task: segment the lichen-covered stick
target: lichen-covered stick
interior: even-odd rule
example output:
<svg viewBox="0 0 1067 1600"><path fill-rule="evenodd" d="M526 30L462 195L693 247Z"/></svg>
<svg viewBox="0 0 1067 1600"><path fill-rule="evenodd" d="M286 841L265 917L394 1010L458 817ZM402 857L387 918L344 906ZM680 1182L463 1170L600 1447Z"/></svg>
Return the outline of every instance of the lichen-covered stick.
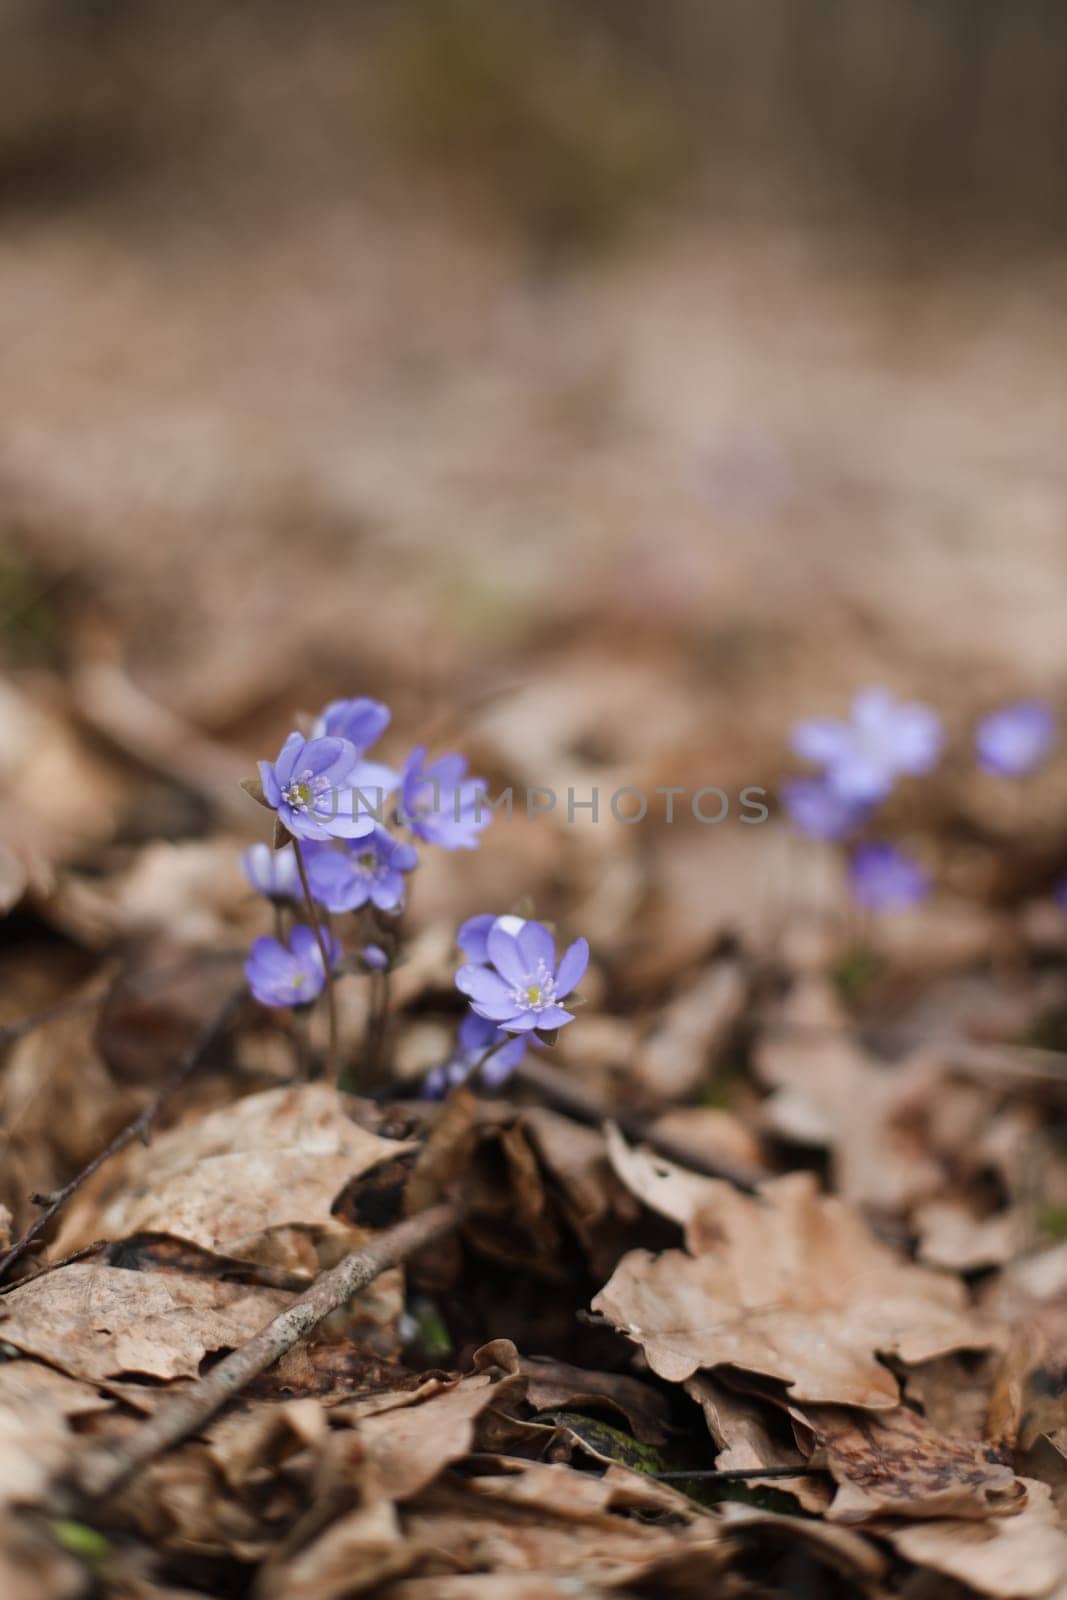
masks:
<svg viewBox="0 0 1067 1600"><path fill-rule="evenodd" d="M344 1258L337 1266L319 1275L308 1289L244 1345L232 1352L189 1388L161 1403L153 1415L122 1443L94 1444L76 1461L68 1475L56 1484L52 1504L62 1516L78 1516L90 1505L118 1491L137 1471L201 1429L238 1393L301 1340L309 1336L325 1318L385 1271L454 1229L462 1216L460 1205L446 1201L401 1222Z"/></svg>

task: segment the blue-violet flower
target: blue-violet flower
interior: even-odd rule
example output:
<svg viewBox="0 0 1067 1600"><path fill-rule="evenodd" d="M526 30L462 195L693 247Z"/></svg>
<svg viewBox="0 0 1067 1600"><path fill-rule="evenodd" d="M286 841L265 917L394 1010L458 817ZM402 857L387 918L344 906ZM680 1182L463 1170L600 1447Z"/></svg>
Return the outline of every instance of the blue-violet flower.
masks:
<svg viewBox="0 0 1067 1600"><path fill-rule="evenodd" d="M324 737L307 740L298 731L290 734L275 762L259 762L264 797L290 833L299 839L361 838L374 830L374 818L355 802L351 779L357 758L353 746L341 738Z"/></svg>
<svg viewBox="0 0 1067 1600"><path fill-rule="evenodd" d="M1056 737L1056 718L1051 705L1041 699L1008 704L979 721L975 738L978 762L984 770L1002 776L1025 776L1037 769L1048 756Z"/></svg>
<svg viewBox="0 0 1067 1600"><path fill-rule="evenodd" d="M472 849L478 846L478 835L491 821L491 813L485 803L488 790L484 779L467 777L467 761L461 754L450 754L425 767L425 747L419 747L409 756L401 775L401 820L420 838L448 849Z"/></svg>
<svg viewBox="0 0 1067 1600"><path fill-rule="evenodd" d="M930 887L928 875L917 862L887 841L874 841L860 846L854 851L850 864L850 874L853 891L857 900L869 909L877 911L888 910L914 904L926 896Z"/></svg>
<svg viewBox="0 0 1067 1600"><path fill-rule="evenodd" d="M470 998L473 1011L512 1034L536 1030L551 1031L574 1020L562 1003L579 983L587 967L589 954L587 940L579 939L569 947L557 965L554 940L546 927L537 921L509 917L497 919L486 938L490 966L468 963L457 971L455 985Z"/></svg>
<svg viewBox="0 0 1067 1600"><path fill-rule="evenodd" d="M313 1003L325 987L325 973L319 944L314 931L305 925L297 925L291 932L287 947L274 937L262 936L254 942L245 965L245 973L252 993L261 1004L271 1007L300 1007ZM327 932L325 936L332 966L336 967L341 955L340 946Z"/></svg>
<svg viewBox="0 0 1067 1600"><path fill-rule="evenodd" d="M828 784L842 797L869 804L886 798L899 774L925 774L935 765L942 743L942 724L935 710L921 703L898 703L887 689L876 687L862 691L854 697L850 722L812 718L793 725L791 742L794 752L823 766Z"/></svg>

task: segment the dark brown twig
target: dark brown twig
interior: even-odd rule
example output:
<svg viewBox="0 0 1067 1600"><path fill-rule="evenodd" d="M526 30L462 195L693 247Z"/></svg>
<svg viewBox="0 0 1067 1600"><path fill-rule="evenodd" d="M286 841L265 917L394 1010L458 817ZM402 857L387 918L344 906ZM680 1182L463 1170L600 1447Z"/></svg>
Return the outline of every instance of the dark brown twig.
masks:
<svg viewBox="0 0 1067 1600"><path fill-rule="evenodd" d="M658 1481L707 1480L725 1482L739 1482L769 1478L785 1479L812 1475L817 1469L806 1465L740 1469L702 1469L676 1470L652 1473L648 1475Z"/></svg>
<svg viewBox="0 0 1067 1600"><path fill-rule="evenodd" d="M111 1140L109 1144L101 1151L64 1186L49 1196L42 1212L0 1259L0 1282L17 1261L21 1259L46 1229L59 1210L105 1163L137 1138L147 1143L150 1130L165 1103L198 1067L210 1046L224 1029L244 994L243 983L228 998L194 1040L177 1067L147 1106Z"/></svg>
<svg viewBox="0 0 1067 1600"><path fill-rule="evenodd" d="M150 1462L203 1428L231 1399L302 1339L308 1337L330 1313L336 1310L385 1271L454 1229L462 1216L459 1206L446 1201L395 1225L324 1273L291 1305L279 1313L259 1333L212 1368L209 1373L181 1393L161 1403L152 1416L124 1441L92 1445L74 1468L72 1485L56 1487L62 1515L78 1515L83 1507L111 1495Z"/></svg>

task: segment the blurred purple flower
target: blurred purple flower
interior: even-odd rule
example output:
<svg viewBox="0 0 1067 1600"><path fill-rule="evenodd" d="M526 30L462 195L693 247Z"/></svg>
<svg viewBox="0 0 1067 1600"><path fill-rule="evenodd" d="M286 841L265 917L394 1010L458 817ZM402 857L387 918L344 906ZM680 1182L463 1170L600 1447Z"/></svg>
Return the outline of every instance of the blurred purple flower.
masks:
<svg viewBox="0 0 1067 1600"><path fill-rule="evenodd" d="M333 736L347 740L354 748L357 756L362 756L378 739L392 720L388 706L367 697L334 700L327 704L314 727L314 736Z"/></svg>
<svg viewBox="0 0 1067 1600"><path fill-rule="evenodd" d="M352 745L357 759L347 781L347 787L362 794L365 800L364 809L372 809L380 822L385 798L399 787L399 774L392 768L380 762L363 760L366 750L377 741L391 720L389 708L382 703L366 697L333 701L327 705L314 726L315 736L327 735L344 739Z"/></svg>
<svg viewBox="0 0 1067 1600"><path fill-rule="evenodd" d="M265 843L259 842L242 852L241 864L247 880L254 891L273 901L299 900L303 897L294 849L291 844L275 850Z"/></svg>
<svg viewBox="0 0 1067 1600"><path fill-rule="evenodd" d="M984 770L1002 776L1025 776L1037 769L1048 756L1056 737L1056 716L1050 704L1039 699L1007 705L983 718L978 725L975 738L978 762Z"/></svg>
<svg viewBox="0 0 1067 1600"><path fill-rule="evenodd" d="M356 910L369 902L381 910L391 912L402 908L405 887L403 874L411 871L418 863L417 852L410 846L395 839L384 828L376 828L364 838L340 848L324 844L306 848L306 868L313 897L330 912L340 913Z"/></svg>
<svg viewBox="0 0 1067 1600"><path fill-rule="evenodd" d="M524 919L514 916L497 917L494 913L484 913L472 917L462 924L457 935L456 943L470 962L483 965L489 963L488 936L491 929L498 922L510 932L517 933Z"/></svg>
<svg viewBox="0 0 1067 1600"><path fill-rule="evenodd" d="M850 874L854 895L861 904L874 911L888 910L914 904L926 896L930 888L928 875L917 862L887 841L874 841L857 847L850 861Z"/></svg>
<svg viewBox="0 0 1067 1600"><path fill-rule="evenodd" d="M245 974L254 997L263 1005L271 1007L299 1007L313 1003L324 989L325 971L316 935L311 928L299 924L291 932L287 946L270 936L260 937L254 942L245 965ZM327 948L334 968L340 959L340 948L330 934L326 934Z"/></svg>
<svg viewBox="0 0 1067 1600"><path fill-rule="evenodd" d="M554 940L546 927L539 922L510 918L497 919L486 938L489 966L467 963L456 974L456 986L467 995L476 1014L493 1022L508 1033L556 1029L573 1020L573 1014L565 1009L562 1003L581 980L588 963L588 943L582 938L571 945L557 964Z"/></svg>
<svg viewBox="0 0 1067 1600"><path fill-rule="evenodd" d="M391 963L385 951L378 944L367 944L360 953L361 959L366 967L372 970L379 971L387 969Z"/></svg>
<svg viewBox="0 0 1067 1600"><path fill-rule="evenodd" d="M264 797L291 834L300 839L359 838L374 830L373 818L354 802L351 780L357 753L345 739L325 737L306 740L298 731L290 734L275 762L260 761L259 766Z"/></svg>
<svg viewBox="0 0 1067 1600"><path fill-rule="evenodd" d="M446 1062L430 1071L423 1083L422 1098L442 1099L449 1089L466 1080L491 1049L495 1052L485 1061L478 1075L487 1088L494 1089L503 1084L523 1059L530 1043L537 1045L540 1041L525 1034L510 1035L491 1021L471 1011L463 1018L458 1031L458 1048Z"/></svg>
<svg viewBox="0 0 1067 1600"><path fill-rule="evenodd" d="M467 777L467 761L461 754L450 754L425 767L425 747L420 747L412 752L401 774L401 820L420 838L448 849L472 849L478 846L478 835L491 821L491 813L486 807L487 785L484 779Z"/></svg>
<svg viewBox="0 0 1067 1600"><path fill-rule="evenodd" d="M791 821L798 831L812 838L831 840L843 839L860 827L868 817L871 808L868 804L844 796L831 787L824 777L800 777L786 780L781 787L781 801Z"/></svg>
<svg viewBox="0 0 1067 1600"><path fill-rule="evenodd" d="M898 703L887 689L876 687L859 692L853 699L851 720L807 719L793 725L790 744L795 753L822 766L829 786L844 798L863 803L874 803L887 797L898 775L927 773L936 763L942 743L942 725L934 709L920 703Z"/></svg>

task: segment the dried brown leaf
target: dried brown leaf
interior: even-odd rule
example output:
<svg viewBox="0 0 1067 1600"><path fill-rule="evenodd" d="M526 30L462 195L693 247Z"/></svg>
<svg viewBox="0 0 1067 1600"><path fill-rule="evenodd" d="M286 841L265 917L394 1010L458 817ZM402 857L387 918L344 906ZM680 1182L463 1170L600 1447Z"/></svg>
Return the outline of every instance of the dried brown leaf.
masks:
<svg viewBox="0 0 1067 1600"><path fill-rule="evenodd" d="M920 1567L927 1568L998 1600L1061 1600L1067 1589L1067 1535L1056 1524L1047 1486L1026 1480L1027 1503L1019 1515L977 1522L972 1520L923 1520L909 1524L887 1523L877 1527L877 1532L891 1543L900 1555Z"/></svg>
<svg viewBox="0 0 1067 1600"><path fill-rule="evenodd" d="M967 1312L965 1292L958 1281L906 1263L871 1237L861 1219L839 1200L821 1195L810 1175L797 1174L765 1183L756 1197L742 1195L724 1183L683 1174L656 1159L658 1170L642 1187L655 1192L657 1208L685 1221L694 1256L673 1249L656 1256L642 1249L628 1254L593 1302L593 1309L643 1347L649 1365L661 1376L680 1383L700 1369L727 1365L784 1382L794 1399L890 1410L899 1401L897 1382L877 1357L892 1354L911 1365L956 1348L985 1348L996 1341L996 1333Z"/></svg>
<svg viewBox="0 0 1067 1600"><path fill-rule="evenodd" d="M98 1182L82 1191L70 1208L56 1244L62 1254L100 1237L116 1239L145 1232L168 1233L216 1252L260 1260L272 1234L287 1228L309 1229L330 1227L332 1203L347 1182L381 1162L394 1159L412 1146L382 1138L363 1129L346 1115L345 1100L327 1085L309 1084L253 1094L198 1119L179 1124L144 1147L136 1147L102 1172Z"/></svg>
<svg viewBox="0 0 1067 1600"><path fill-rule="evenodd" d="M278 1293L171 1274L141 1273L76 1262L20 1285L0 1301L0 1339L72 1375L92 1382L130 1372L161 1379L196 1376L205 1354L241 1344L259 1330L289 1298Z"/></svg>

